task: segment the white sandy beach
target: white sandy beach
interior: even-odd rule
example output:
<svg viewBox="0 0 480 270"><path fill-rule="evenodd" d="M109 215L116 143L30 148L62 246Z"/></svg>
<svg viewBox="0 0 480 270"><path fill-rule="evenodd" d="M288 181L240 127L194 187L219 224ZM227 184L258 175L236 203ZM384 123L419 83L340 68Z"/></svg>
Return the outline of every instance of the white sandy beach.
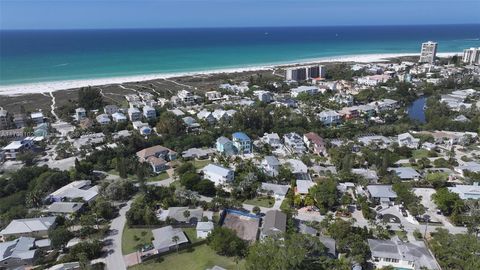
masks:
<svg viewBox="0 0 480 270"><path fill-rule="evenodd" d="M196 72L171 73L140 75L117 77L86 79L58 81L54 81L34 83L7 85L0 86L0 95L10 96L51 92L89 86L95 86L117 84L152 80L159 79L165 79L184 76L203 75L251 71L264 70L269 70L279 66L283 66L314 63L325 62L353 62L364 63L385 61L388 58L419 55L414 53L389 53L387 54L374 54L356 55L332 57L328 57L292 62L285 62L277 64L239 68L224 69ZM447 57L462 53L456 52L449 52L445 53L436 53L440 57Z"/></svg>

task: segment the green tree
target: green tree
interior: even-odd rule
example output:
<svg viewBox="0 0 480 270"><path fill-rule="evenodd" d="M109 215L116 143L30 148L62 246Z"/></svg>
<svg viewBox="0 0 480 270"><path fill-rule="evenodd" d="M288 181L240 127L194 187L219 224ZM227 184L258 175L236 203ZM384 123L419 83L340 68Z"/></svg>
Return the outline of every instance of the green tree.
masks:
<svg viewBox="0 0 480 270"><path fill-rule="evenodd" d="M220 255L229 256L236 256L243 257L245 253L247 246L245 242L236 235L235 231L228 228L222 227L216 227L212 232L207 238L208 245Z"/></svg>
<svg viewBox="0 0 480 270"><path fill-rule="evenodd" d="M460 214L464 206L464 204L460 197L455 193L451 192L446 188L442 188L436 191L436 193L431 196L433 200L437 206L445 215L449 216L453 214Z"/></svg>

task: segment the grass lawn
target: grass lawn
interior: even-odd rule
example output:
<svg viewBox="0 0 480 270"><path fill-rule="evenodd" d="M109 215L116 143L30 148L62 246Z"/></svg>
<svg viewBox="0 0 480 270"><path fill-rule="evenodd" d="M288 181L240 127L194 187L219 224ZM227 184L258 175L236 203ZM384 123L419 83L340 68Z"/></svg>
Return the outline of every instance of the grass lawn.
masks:
<svg viewBox="0 0 480 270"><path fill-rule="evenodd" d="M418 159L424 158L424 157L428 158L429 156L429 151L424 149L417 149L419 150L414 150L412 153L413 158Z"/></svg>
<svg viewBox="0 0 480 270"><path fill-rule="evenodd" d="M152 237L153 237L152 233L152 229L147 228L143 229L131 228L125 225L122 237L122 254L128 254L137 251L139 245L151 244Z"/></svg>
<svg viewBox="0 0 480 270"><path fill-rule="evenodd" d="M147 178L146 181L147 182L154 182L164 180L169 178L169 175L165 172L163 172L155 176Z"/></svg>
<svg viewBox="0 0 480 270"><path fill-rule="evenodd" d="M213 162L209 159L204 159L206 160L192 160L192 162L194 165L196 169L200 169Z"/></svg>
<svg viewBox="0 0 480 270"><path fill-rule="evenodd" d="M259 197L249 200L245 200L244 202L245 204L254 205L262 207L270 208L274 205L275 201L274 199L275 198L262 196L263 197Z"/></svg>
<svg viewBox="0 0 480 270"><path fill-rule="evenodd" d="M192 243L198 242L199 241L203 239L197 239L197 235L196 228L182 228L182 229L187 236L188 238L191 242Z"/></svg>
<svg viewBox="0 0 480 270"><path fill-rule="evenodd" d="M237 270L236 264L232 258L217 255L211 248L206 245L202 245L189 250L189 249L181 251L178 254L174 253L162 257L161 263L154 260L128 268L131 270L161 270L163 269L168 270L172 269L193 270L204 270L212 267L215 265L228 269ZM238 263L238 270L245 270L245 261L243 260Z"/></svg>

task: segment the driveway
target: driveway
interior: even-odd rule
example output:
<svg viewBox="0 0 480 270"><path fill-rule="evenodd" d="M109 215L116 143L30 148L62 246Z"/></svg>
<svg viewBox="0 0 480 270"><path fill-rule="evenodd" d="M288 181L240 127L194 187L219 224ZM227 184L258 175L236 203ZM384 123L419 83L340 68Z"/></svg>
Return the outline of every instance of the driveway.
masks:
<svg viewBox="0 0 480 270"><path fill-rule="evenodd" d="M126 267L122 252L122 239L123 229L126 223L126 213L130 208L132 201L128 201L126 206L120 209L118 217L112 220L110 228L110 234L103 240L106 244L105 248L107 249L107 255L105 259L107 270L125 270Z"/></svg>

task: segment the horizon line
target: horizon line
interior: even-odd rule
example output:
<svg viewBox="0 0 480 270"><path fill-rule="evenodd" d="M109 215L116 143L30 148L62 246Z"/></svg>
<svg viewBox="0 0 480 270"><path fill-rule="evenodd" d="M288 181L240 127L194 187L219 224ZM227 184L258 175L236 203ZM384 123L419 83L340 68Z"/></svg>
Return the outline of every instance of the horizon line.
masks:
<svg viewBox="0 0 480 270"><path fill-rule="evenodd" d="M195 27L196 26L180 27L117 27L111 28L107 27L91 28L12 28L0 29L0 31L56 31L79 30L164 30L197 29L241 29L268 28L319 28L323 27L327 28L332 27L391 27L414 26L476 26L476 25L480 26L480 22L476 23L452 23L430 24L382 24L384 25L376 24L367 24L363 25L353 24L325 25L304 25L292 26L290 25L278 26L267 25L263 26L221 26L217 27L213 26Z"/></svg>

